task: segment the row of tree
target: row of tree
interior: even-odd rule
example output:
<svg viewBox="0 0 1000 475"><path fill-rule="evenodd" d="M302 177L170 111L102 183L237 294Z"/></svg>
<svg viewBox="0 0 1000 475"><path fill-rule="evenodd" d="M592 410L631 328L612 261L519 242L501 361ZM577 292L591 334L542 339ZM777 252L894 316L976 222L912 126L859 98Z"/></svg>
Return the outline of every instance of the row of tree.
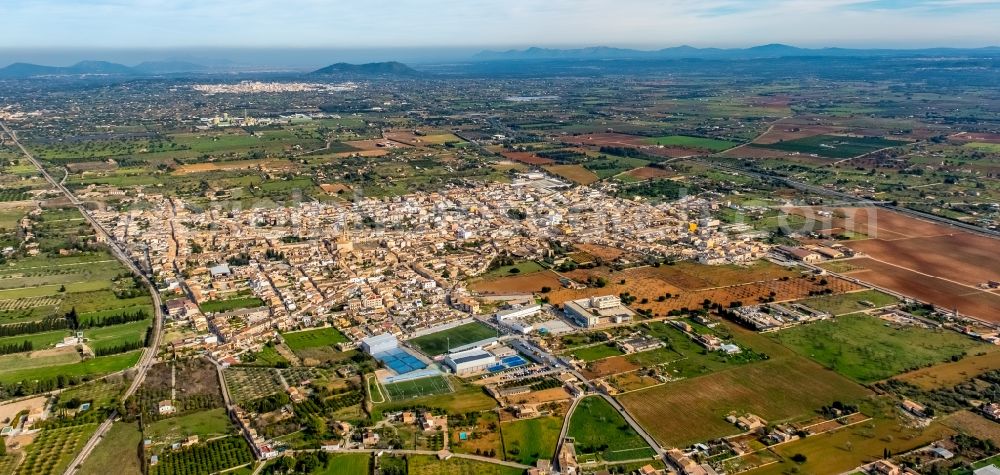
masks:
<svg viewBox="0 0 1000 475"><path fill-rule="evenodd" d="M124 353L142 348L144 347L144 341L139 340L123 343L116 345L102 347L94 349L95 356L104 356Z"/></svg>

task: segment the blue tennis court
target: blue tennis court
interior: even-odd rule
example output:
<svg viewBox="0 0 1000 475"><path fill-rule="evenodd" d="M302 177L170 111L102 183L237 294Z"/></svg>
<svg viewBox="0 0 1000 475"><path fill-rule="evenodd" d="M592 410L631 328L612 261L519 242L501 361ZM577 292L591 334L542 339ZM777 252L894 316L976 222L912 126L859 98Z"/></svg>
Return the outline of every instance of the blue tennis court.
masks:
<svg viewBox="0 0 1000 475"><path fill-rule="evenodd" d="M517 355L505 357L501 360L502 364L510 368L521 366L527 364L527 362L521 356Z"/></svg>
<svg viewBox="0 0 1000 475"><path fill-rule="evenodd" d="M527 364L527 361L518 355L515 355L502 358L498 364L488 367L486 371L493 372L497 372L522 366Z"/></svg>
<svg viewBox="0 0 1000 475"><path fill-rule="evenodd" d="M423 369L427 367L425 363L401 348L391 350L375 354L374 357L378 360L382 362L390 369L398 374L403 374Z"/></svg>

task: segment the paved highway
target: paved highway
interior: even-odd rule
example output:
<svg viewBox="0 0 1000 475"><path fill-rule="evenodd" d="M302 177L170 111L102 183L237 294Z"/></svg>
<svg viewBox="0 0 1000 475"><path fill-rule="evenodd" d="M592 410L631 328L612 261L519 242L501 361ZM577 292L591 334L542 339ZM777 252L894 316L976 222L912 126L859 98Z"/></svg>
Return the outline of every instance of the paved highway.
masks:
<svg viewBox="0 0 1000 475"><path fill-rule="evenodd" d="M148 371L155 361L156 355L162 336L162 303L158 292L153 284L113 239L109 232L94 218L75 195L63 185L63 180L57 180L48 173L42 165L20 142L13 131L4 123L0 121L0 126L24 155L53 187L64 194L94 228L100 240L104 241L112 254L142 280L149 290L154 306L154 325L151 344L145 348L140 359L135 367L137 371L130 385L122 396L123 400L128 398L138 390ZM86 459L111 427L113 420L119 415L114 411L100 426L66 470L65 475L70 475L76 472L77 467Z"/></svg>

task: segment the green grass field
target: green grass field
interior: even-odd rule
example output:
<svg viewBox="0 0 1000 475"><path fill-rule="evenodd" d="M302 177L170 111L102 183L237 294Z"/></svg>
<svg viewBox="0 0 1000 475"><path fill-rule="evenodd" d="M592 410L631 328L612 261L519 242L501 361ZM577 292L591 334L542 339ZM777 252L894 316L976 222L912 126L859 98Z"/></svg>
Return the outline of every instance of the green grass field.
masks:
<svg viewBox="0 0 1000 475"><path fill-rule="evenodd" d="M824 157L833 158L851 158L872 152L879 149L904 145L909 142L890 140L877 137L855 137L824 135L820 135L764 145L756 145L752 146L806 154L813 154Z"/></svg>
<svg viewBox="0 0 1000 475"><path fill-rule="evenodd" d="M41 365L36 365L32 363L21 363L22 360L31 360L21 355L6 355L0 358L0 383L10 384L26 380L44 380L54 378L60 375L68 377L74 377L93 376L120 371L135 365L141 355L141 351L134 351L127 353L98 357L76 362L62 361L62 363L48 362ZM21 357L21 360L8 361L7 357Z"/></svg>
<svg viewBox="0 0 1000 475"><path fill-rule="evenodd" d="M689 136L677 135L656 137L645 140L646 143L653 145L674 146L687 148L702 149L717 152L725 150L739 145L739 143L723 140Z"/></svg>
<svg viewBox="0 0 1000 475"><path fill-rule="evenodd" d="M669 383L620 395L618 399L633 416L653 437L666 446L684 447L694 443L739 433L740 429L724 420L730 412L752 412L771 422L796 419L810 416L820 407L836 400L854 402L869 395L869 391L832 371L826 370L815 363L792 355L783 355L767 361L746 364L722 371Z"/></svg>
<svg viewBox="0 0 1000 475"><path fill-rule="evenodd" d="M203 312L208 313L223 312L235 309L246 308L253 308L263 306L264 302L260 299L256 297L239 297L235 298L222 300L213 300L199 303L200 307Z"/></svg>
<svg viewBox="0 0 1000 475"><path fill-rule="evenodd" d="M185 437L189 435L199 435L202 439L229 433L233 427L225 410L221 408L191 413L175 417L167 418L146 424L144 435L159 443L168 443Z"/></svg>
<svg viewBox="0 0 1000 475"><path fill-rule="evenodd" d="M70 331L66 330L57 330L48 332L20 335L0 338L0 346L12 344L19 344L25 341L30 341L33 345L35 351L48 348L53 347L55 343L61 342L63 338L71 335Z"/></svg>
<svg viewBox="0 0 1000 475"><path fill-rule="evenodd" d="M114 424L107 434L86 460L78 473L82 475L104 475L110 473L141 473L141 464L138 454L138 448L142 440L142 434L135 423L118 422Z"/></svg>
<svg viewBox="0 0 1000 475"><path fill-rule="evenodd" d="M340 331L332 327L285 333L281 335L289 349L297 350L334 345L338 343L347 342L348 340Z"/></svg>
<svg viewBox="0 0 1000 475"><path fill-rule="evenodd" d="M463 413L490 410L497 406L497 402L491 397L485 393L481 386L466 383L457 378L446 376L449 380L454 392L421 397L399 401L389 401L380 404L376 403L371 415L374 420L379 420L384 412L390 412L408 407L425 406L431 408L437 408L450 413Z"/></svg>
<svg viewBox="0 0 1000 475"><path fill-rule="evenodd" d="M441 376L432 376L430 377L417 379L383 385L383 393L387 395L392 401L397 401L419 397L423 397L450 393L451 389L445 377Z"/></svg>
<svg viewBox="0 0 1000 475"><path fill-rule="evenodd" d="M152 323L152 319L123 324L89 329L84 331L84 336L87 340L87 345L96 350L97 349L133 341L142 341L145 336L146 330Z"/></svg>
<svg viewBox="0 0 1000 475"><path fill-rule="evenodd" d="M524 470L485 462L457 458L453 458L442 461L433 456L419 455L409 455L407 459L407 475L522 475Z"/></svg>
<svg viewBox="0 0 1000 475"><path fill-rule="evenodd" d="M613 356L618 356L624 354L622 351L612 344L599 344L591 346L585 347L572 350L568 353L576 358L586 362L593 361Z"/></svg>
<svg viewBox="0 0 1000 475"><path fill-rule="evenodd" d="M874 290L866 290L864 291L835 295L816 297L798 301L797 302L819 311L828 312L834 315L844 315L870 309L885 307L897 303L898 299L890 295ZM873 305L865 305L860 302L867 302Z"/></svg>
<svg viewBox="0 0 1000 475"><path fill-rule="evenodd" d="M368 473L371 456L368 454L332 454L325 468L314 473L317 475L345 475L364 474Z"/></svg>
<svg viewBox="0 0 1000 475"><path fill-rule="evenodd" d="M575 438L575 447L579 458L583 461L597 457L605 461L628 460L650 457L656 454L615 409L602 397L590 396L581 401L571 416L568 435Z"/></svg>
<svg viewBox="0 0 1000 475"><path fill-rule="evenodd" d="M752 475L781 475L789 473L850 473L853 468L882 457L883 451L888 448L894 455L909 451L946 437L954 432L935 421L928 427L914 428L904 420L898 419L896 411L891 405L887 407L874 408L863 405L861 411L867 414L875 412L874 420L815 437L808 437L775 447L773 451L782 458L781 462L745 473ZM790 458L796 454L806 455L806 461L801 464L795 463Z"/></svg>
<svg viewBox="0 0 1000 475"><path fill-rule="evenodd" d="M244 359L247 364L258 366L265 366L272 367L289 364L289 361L282 356L275 348L274 346L265 345L261 350L249 357L245 357Z"/></svg>
<svg viewBox="0 0 1000 475"><path fill-rule="evenodd" d="M446 353L450 345L452 349L494 337L496 337L496 331L482 323L472 322L460 326L411 339L407 341L428 355L434 356Z"/></svg>
<svg viewBox="0 0 1000 475"><path fill-rule="evenodd" d="M994 143L974 142L963 144L963 147L979 151L991 153L1000 153L1000 144Z"/></svg>
<svg viewBox="0 0 1000 475"><path fill-rule="evenodd" d="M523 464L532 465L539 459L550 460L553 456L557 445L563 419L559 417L539 417L536 418L503 423L501 429L508 459L517 461Z"/></svg>
<svg viewBox="0 0 1000 475"><path fill-rule="evenodd" d="M805 356L852 379L864 383L878 381L909 370L949 360L952 356L975 352L976 348L986 345L952 331L920 328L915 326L905 327L892 326L877 318L864 315L849 315L830 320L803 325L776 332L772 336L784 345Z"/></svg>

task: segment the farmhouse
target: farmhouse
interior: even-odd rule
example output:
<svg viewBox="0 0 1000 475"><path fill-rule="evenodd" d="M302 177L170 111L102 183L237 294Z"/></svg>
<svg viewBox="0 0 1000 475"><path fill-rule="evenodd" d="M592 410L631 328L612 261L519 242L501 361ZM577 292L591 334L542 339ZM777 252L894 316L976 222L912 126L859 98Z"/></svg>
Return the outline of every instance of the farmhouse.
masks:
<svg viewBox="0 0 1000 475"><path fill-rule="evenodd" d="M706 464L699 464L678 449L674 448L667 451L667 457L671 464L678 468L683 475L717 475L716 471Z"/></svg>
<svg viewBox="0 0 1000 475"><path fill-rule="evenodd" d="M483 371L497 363L497 357L479 347L475 347L470 349L449 354L445 357L444 362L455 373L460 375L467 374Z"/></svg>
<svg viewBox="0 0 1000 475"><path fill-rule="evenodd" d="M158 413L161 415L172 414L177 411L174 405L173 405L171 400L163 400L158 403Z"/></svg>
<svg viewBox="0 0 1000 475"><path fill-rule="evenodd" d="M988 418L995 421L1000 421L1000 404L996 403L992 403L983 406L981 410L984 415Z"/></svg>
<svg viewBox="0 0 1000 475"><path fill-rule="evenodd" d="M839 259L845 257L845 255L843 251L834 248L818 245L810 246L809 250L810 249L828 259Z"/></svg>
<svg viewBox="0 0 1000 475"><path fill-rule="evenodd" d="M899 475L903 473L901 469L896 465L886 460L879 460L869 466L867 472L874 475Z"/></svg>
<svg viewBox="0 0 1000 475"><path fill-rule="evenodd" d="M593 297L570 301L566 302L564 306L566 313L579 325L585 327L594 327L600 325L613 323L617 324L631 321L634 313L622 304L620 298L612 295Z"/></svg>
<svg viewBox="0 0 1000 475"><path fill-rule="evenodd" d="M361 344L363 351L371 355L393 350L399 347L398 342L394 334L384 333L382 334L369 337L363 339Z"/></svg>
<svg viewBox="0 0 1000 475"><path fill-rule="evenodd" d="M800 248L787 246L779 246L778 249L781 253L791 258L807 263L817 263L823 260L822 255L812 251Z"/></svg>
<svg viewBox="0 0 1000 475"><path fill-rule="evenodd" d="M641 336L639 337L633 338L618 342L618 348L627 354L651 350L664 347L665 345L663 341L658 339L646 336Z"/></svg>
<svg viewBox="0 0 1000 475"><path fill-rule="evenodd" d="M925 417L926 411L926 407L918 403L908 399L904 399L901 404L902 408L911 414L918 417Z"/></svg>

